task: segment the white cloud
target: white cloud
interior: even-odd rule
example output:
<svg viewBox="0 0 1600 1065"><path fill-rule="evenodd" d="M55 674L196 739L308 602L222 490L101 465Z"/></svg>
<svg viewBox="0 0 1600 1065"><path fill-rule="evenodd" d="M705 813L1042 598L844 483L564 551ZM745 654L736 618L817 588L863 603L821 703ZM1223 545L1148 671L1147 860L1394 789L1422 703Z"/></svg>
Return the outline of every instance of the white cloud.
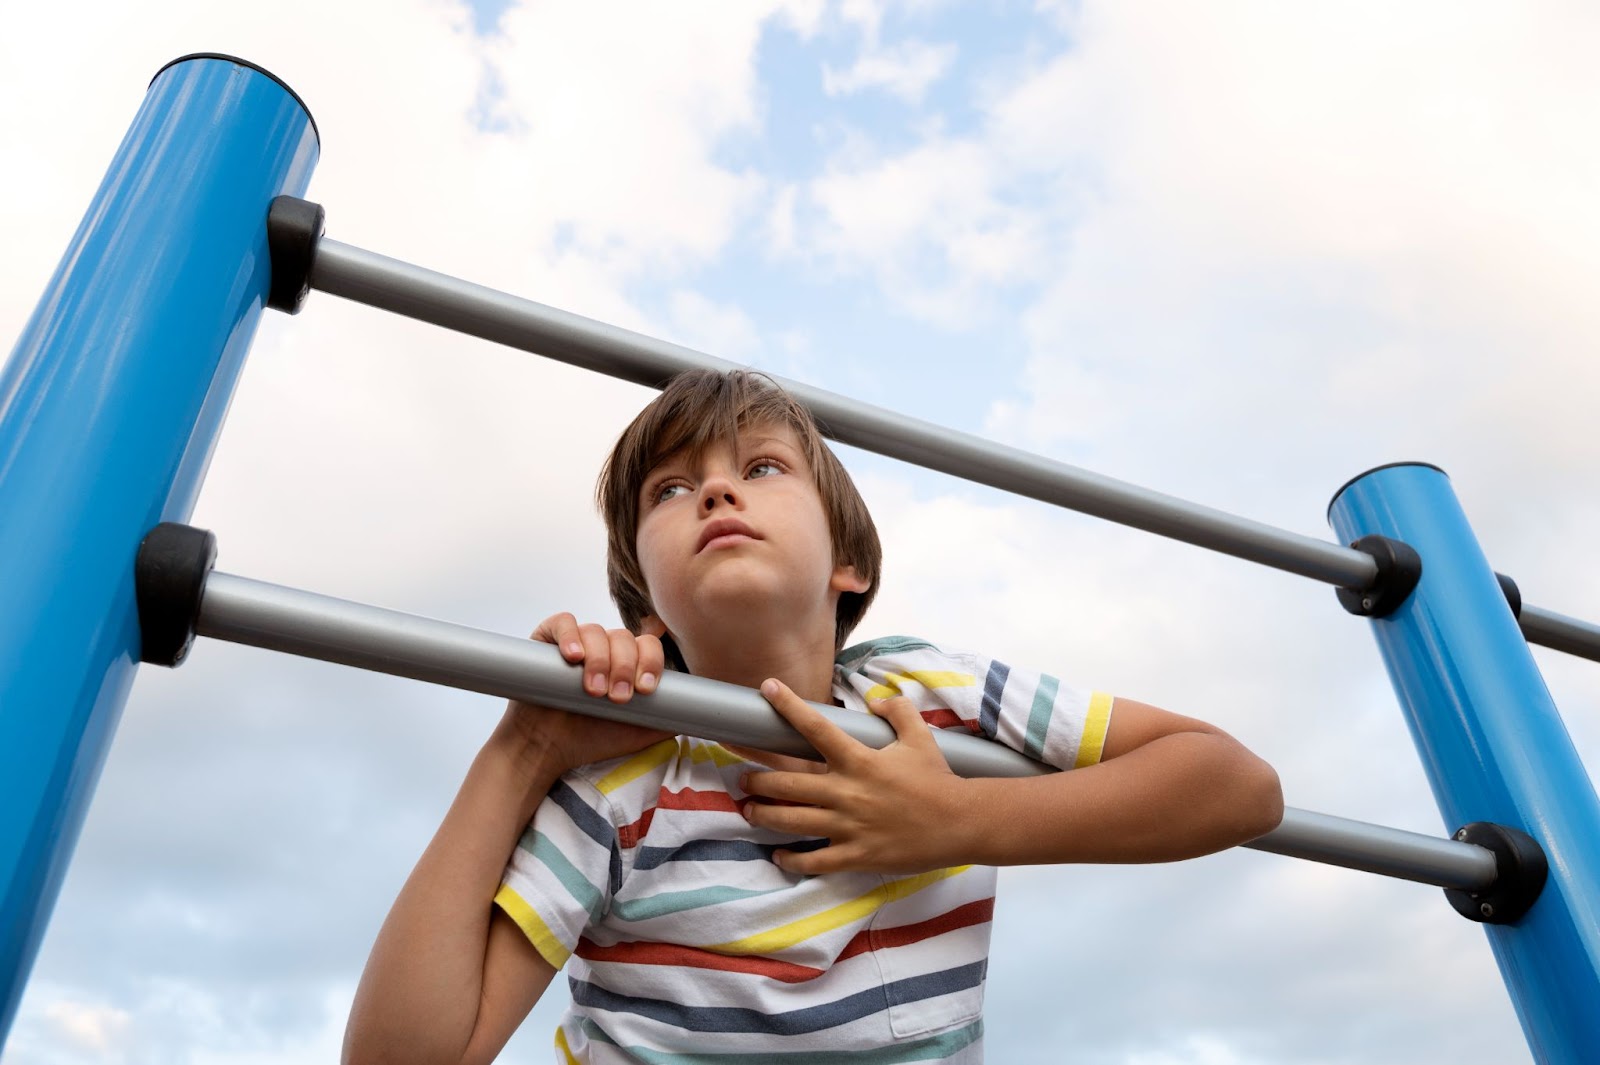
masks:
<svg viewBox="0 0 1600 1065"><path fill-rule="evenodd" d="M670 329L665 338L718 357L748 364L756 361L764 346L757 327L748 314L737 307L718 303L695 291L679 288L669 299L668 314Z"/></svg>
<svg viewBox="0 0 1600 1065"><path fill-rule="evenodd" d="M60 999L46 1003L43 1013L45 1020L58 1031L73 1048L98 1055L109 1056L114 1052L128 1028L131 1017L127 1011L112 1007Z"/></svg>
<svg viewBox="0 0 1600 1065"><path fill-rule="evenodd" d="M994 165L983 144L936 135L913 149L895 156L843 157L806 185L797 244L843 273L866 273L911 315L954 327L969 324L1007 287L1034 280L1052 255L1031 211L1013 201L997 183Z"/></svg>
<svg viewBox="0 0 1600 1065"><path fill-rule="evenodd" d="M826 64L823 68L824 91L831 96L841 96L870 89L881 89L909 103L919 103L930 86L943 77L953 63L957 51L954 45L929 43L920 41L904 41L888 47L876 45L864 49L851 66L840 70Z"/></svg>

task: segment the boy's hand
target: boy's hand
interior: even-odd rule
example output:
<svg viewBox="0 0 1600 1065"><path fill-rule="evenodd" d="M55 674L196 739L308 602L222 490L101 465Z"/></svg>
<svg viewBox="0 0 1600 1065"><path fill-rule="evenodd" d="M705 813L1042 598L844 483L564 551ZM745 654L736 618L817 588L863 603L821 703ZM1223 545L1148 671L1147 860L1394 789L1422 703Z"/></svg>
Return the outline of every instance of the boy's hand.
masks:
<svg viewBox="0 0 1600 1065"><path fill-rule="evenodd" d="M637 636L623 628L608 630L596 624L579 625L571 613L560 613L544 620L530 636L535 640L555 645L567 662L584 665L584 688L591 696L604 696L614 703L627 703L635 691L648 695L656 689L665 662L658 634L648 632ZM670 737L672 733L604 720L514 700L509 703L499 729L541 756L552 758L563 770L630 753Z"/></svg>
<svg viewBox="0 0 1600 1065"><path fill-rule="evenodd" d="M878 751L848 736L777 680L767 680L761 690L771 704L826 758L826 768L796 771L749 772L740 785L750 795L796 806L754 801L745 805L746 816L752 825L797 835L828 838L830 846L809 852L777 851L773 859L786 871L809 875L842 871L863 871L904 874L942 868L955 862L961 849L952 828L963 820L959 792L962 782L949 768L925 721L906 697L869 702L871 712L890 721L898 740Z"/></svg>

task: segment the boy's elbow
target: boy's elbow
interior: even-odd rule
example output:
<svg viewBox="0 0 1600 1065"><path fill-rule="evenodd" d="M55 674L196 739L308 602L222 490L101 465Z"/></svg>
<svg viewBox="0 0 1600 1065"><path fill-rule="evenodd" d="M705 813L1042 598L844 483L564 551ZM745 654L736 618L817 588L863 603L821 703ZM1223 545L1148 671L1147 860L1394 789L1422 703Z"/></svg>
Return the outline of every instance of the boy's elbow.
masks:
<svg viewBox="0 0 1600 1065"><path fill-rule="evenodd" d="M1240 842L1248 842L1270 833L1281 824L1284 814L1284 805L1280 780L1273 766L1245 749L1246 762L1240 783L1239 824Z"/></svg>

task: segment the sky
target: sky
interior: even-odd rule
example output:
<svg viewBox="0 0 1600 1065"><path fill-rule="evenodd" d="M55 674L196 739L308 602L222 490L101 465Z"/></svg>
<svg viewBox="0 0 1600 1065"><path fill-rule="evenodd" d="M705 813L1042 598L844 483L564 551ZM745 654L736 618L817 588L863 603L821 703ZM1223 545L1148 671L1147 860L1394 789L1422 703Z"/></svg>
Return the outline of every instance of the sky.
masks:
<svg viewBox="0 0 1600 1065"><path fill-rule="evenodd" d="M1600 576L1580 552L1600 539L1600 443L1590 414L1600 387L1600 139L1600 14L1581 3L993 2L782 0L632 6L402 0L242 5L160 0L139 6L89 2L9 11L0 44L0 140L10 146L0 210L0 352L20 333L157 69L190 51L233 53L268 68L300 93L321 126L322 156L308 195L326 207L328 236L1321 539L1328 498L1350 477L1386 461L1425 459L1447 470L1490 560L1540 608L1600 619ZM203 640L181 668L140 670L8 1043L5 1065L153 1062L240 1065L334 1059L355 985L380 921L504 705L494 699ZM265 314L192 520L218 534L219 570L518 635L559 609L611 623L592 485L602 457L649 391L313 293L299 316ZM990 1061L1136 1065L1512 1063L1532 1060L1481 929L1455 915L1437 889L1240 849L1177 865L1004 870L986 1007ZM1217 723L1275 764L1290 805L1442 836L1443 825L1366 624L1343 613L1326 586L844 449L885 539L885 585L860 635L916 632ZM1590 772L1600 761L1600 667L1536 647L1534 655ZM548 1061L559 987L532 1014L501 1060Z"/></svg>

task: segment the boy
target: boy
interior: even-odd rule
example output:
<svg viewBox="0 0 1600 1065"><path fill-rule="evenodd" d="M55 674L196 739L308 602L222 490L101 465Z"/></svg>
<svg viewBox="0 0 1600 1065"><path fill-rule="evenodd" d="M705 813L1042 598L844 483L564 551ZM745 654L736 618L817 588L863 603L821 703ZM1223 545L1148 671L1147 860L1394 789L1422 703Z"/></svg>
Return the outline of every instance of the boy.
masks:
<svg viewBox="0 0 1600 1065"><path fill-rule="evenodd" d="M345 1049L347 1061L490 1061L565 964L574 1000L556 1035L558 1062L981 1061L982 994L996 865L1053 862L1143 862L1187 858L1253 839L1277 825L1283 809L1275 772L1218 729L1134 701L1077 693L1054 679L902 637L839 650L875 594L881 555L870 515L806 411L759 375L704 371L677 377L624 433L600 477L599 500L608 528L610 589L627 628L608 631L556 614L533 634L583 666L587 691L620 702L653 690L664 666L757 688L827 759L819 764L513 703L472 766L460 793L381 929L352 1008ZM968 728L1071 772L1021 779L957 779L932 741L930 726ZM855 743L804 703L830 702L886 717L899 738L879 752Z"/></svg>

